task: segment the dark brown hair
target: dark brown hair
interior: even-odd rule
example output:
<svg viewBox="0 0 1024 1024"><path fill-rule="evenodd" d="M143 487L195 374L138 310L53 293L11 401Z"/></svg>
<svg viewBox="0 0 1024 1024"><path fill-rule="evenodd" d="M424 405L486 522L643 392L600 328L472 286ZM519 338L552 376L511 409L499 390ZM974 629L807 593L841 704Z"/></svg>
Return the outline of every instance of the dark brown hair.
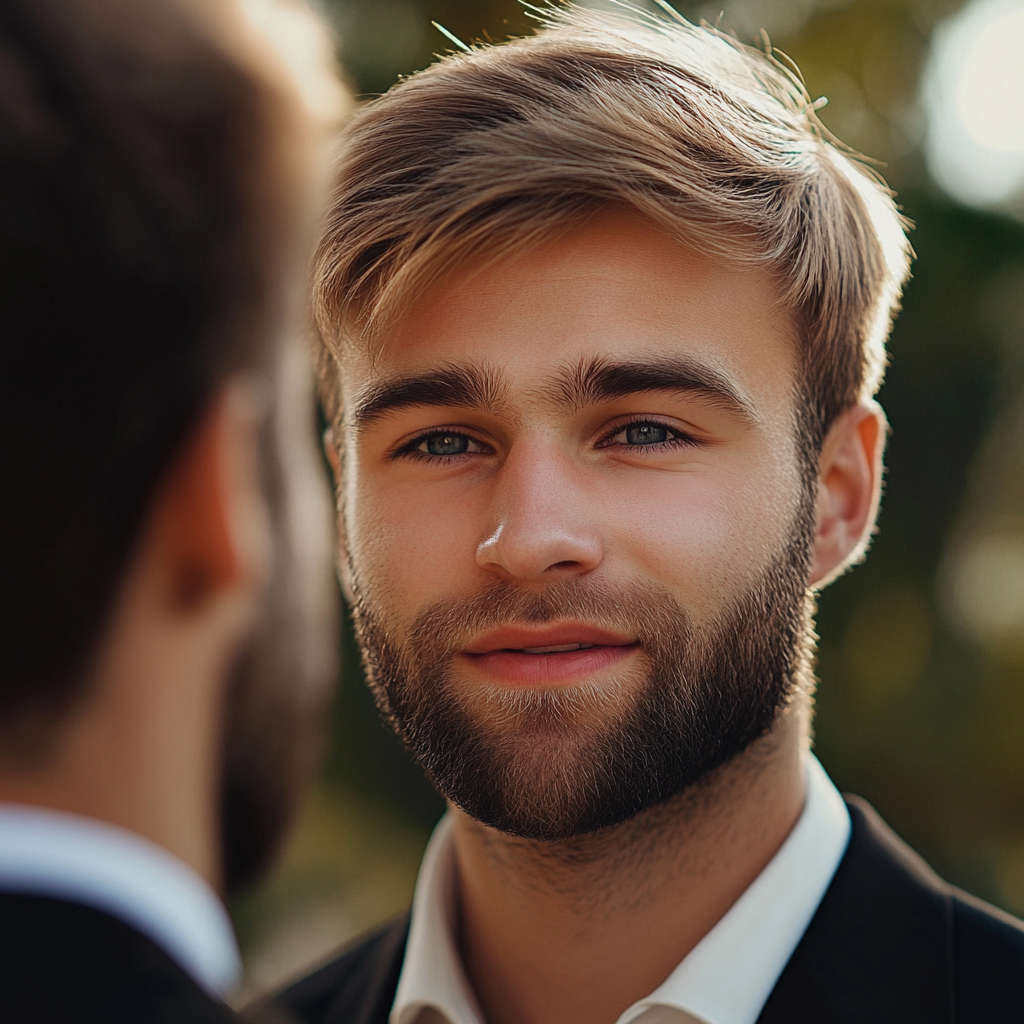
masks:
<svg viewBox="0 0 1024 1024"><path fill-rule="evenodd" d="M0 465L0 555L4 609L0 622L0 721L9 744L25 722L50 721L74 701L155 488L213 390L230 372L266 367L283 324L296 254L310 217L308 205L315 122L282 60L235 2L191 3L181 0L9 0L0 7Z"/></svg>

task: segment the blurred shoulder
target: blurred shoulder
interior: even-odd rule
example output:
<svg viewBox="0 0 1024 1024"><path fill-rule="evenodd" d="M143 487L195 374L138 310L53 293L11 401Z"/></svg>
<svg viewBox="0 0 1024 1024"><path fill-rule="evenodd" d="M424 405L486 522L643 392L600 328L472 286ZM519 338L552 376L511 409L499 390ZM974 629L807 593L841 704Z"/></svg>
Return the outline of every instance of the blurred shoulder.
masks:
<svg viewBox="0 0 1024 1024"><path fill-rule="evenodd" d="M167 952L130 925L103 911L61 898L0 891L0 1021L9 1024L231 1024L239 1019L226 1005L208 994Z"/></svg>

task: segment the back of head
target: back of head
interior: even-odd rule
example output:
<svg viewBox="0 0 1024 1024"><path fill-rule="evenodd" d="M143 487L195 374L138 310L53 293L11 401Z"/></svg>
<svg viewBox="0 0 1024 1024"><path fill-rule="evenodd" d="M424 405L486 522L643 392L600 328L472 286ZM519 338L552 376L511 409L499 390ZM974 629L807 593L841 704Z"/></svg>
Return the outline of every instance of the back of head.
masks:
<svg viewBox="0 0 1024 1024"><path fill-rule="evenodd" d="M320 132L307 95L239 1L156 0L9 0L0 7L0 419L0 542L4 614L0 619L0 718L5 748L16 754L73 702L157 483L219 382L240 369L269 372L297 282L293 270L308 221L315 135Z"/></svg>
<svg viewBox="0 0 1024 1024"><path fill-rule="evenodd" d="M337 416L337 359L347 343L373 344L409 303L437 278L468 259L480 264L529 247L577 223L601 205L629 208L701 251L771 271L782 306L792 315L800 333L805 448L812 451L840 412L877 389L884 366L884 343L907 268L909 251L898 214L885 184L827 135L797 75L767 52L745 46L715 29L665 14L659 18L624 6L619 16L570 7L536 9L543 25L534 36L458 53L400 83L354 118L347 131L332 210L317 256L314 286L317 318L325 345L322 360L325 399Z"/></svg>

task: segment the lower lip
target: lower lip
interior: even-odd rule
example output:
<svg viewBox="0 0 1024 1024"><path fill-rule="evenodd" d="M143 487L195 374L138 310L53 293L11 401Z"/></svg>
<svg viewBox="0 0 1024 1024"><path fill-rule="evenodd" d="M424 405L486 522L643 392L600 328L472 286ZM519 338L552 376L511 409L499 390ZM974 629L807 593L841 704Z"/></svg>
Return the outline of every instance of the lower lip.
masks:
<svg viewBox="0 0 1024 1024"><path fill-rule="evenodd" d="M528 654L505 650L464 656L475 668L494 680L508 686L537 687L570 685L612 668L633 654L638 644L617 646L600 646L572 651L543 654Z"/></svg>

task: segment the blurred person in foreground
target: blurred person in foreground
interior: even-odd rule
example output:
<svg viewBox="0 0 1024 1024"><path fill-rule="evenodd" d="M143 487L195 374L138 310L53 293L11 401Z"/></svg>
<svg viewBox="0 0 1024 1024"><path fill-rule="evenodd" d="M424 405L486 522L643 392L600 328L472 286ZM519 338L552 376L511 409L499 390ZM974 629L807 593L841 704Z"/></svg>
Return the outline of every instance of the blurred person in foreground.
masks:
<svg viewBox="0 0 1024 1024"><path fill-rule="evenodd" d="M427 848L411 912L284 993L284 1001L309 1024L481 1024L992 1022L1024 1019L1024 926L945 884L858 798L843 799L810 751L814 594L863 555L877 516L886 421L874 399L885 364L884 345L908 267L909 249L891 193L822 129L797 75L766 53L678 18L557 8L535 36L456 54L403 82L361 111L346 130L330 217L315 260L315 306L323 339L321 388L332 423L343 567L371 684L384 713L451 806Z"/></svg>
<svg viewBox="0 0 1024 1024"><path fill-rule="evenodd" d="M277 847L305 773L334 671L328 507L317 478L307 375L294 331L305 310L303 268L326 169L324 141L342 97L319 25L297 6L227 0L7 0L0 7L0 445L4 477L0 509L0 562L5 593L0 668L0 1018L5 1022L211 1022L235 1019L220 999L239 978L238 951L220 896L250 882Z"/></svg>

